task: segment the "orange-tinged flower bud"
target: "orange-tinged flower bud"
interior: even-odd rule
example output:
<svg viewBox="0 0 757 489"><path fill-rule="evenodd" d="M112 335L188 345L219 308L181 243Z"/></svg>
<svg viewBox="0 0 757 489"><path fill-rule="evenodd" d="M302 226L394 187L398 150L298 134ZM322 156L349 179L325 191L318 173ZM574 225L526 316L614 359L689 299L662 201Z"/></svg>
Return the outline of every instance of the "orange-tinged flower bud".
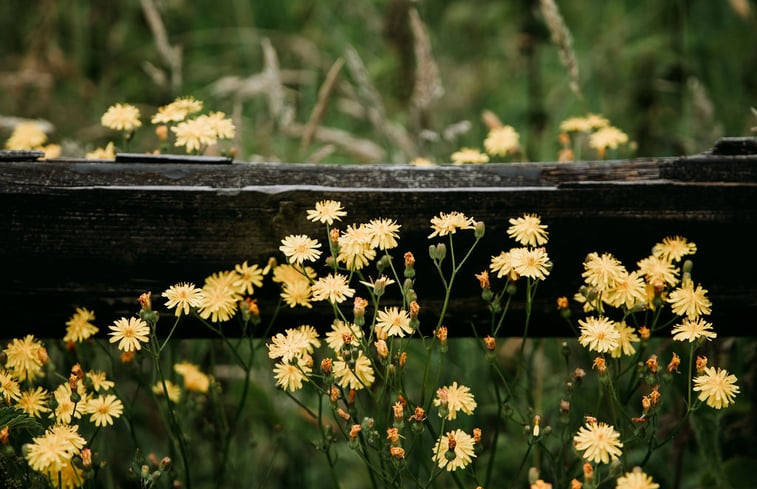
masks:
<svg viewBox="0 0 757 489"><path fill-rule="evenodd" d="M399 364L400 367L404 367L406 363L407 359L407 353L405 352L400 353Z"/></svg>
<svg viewBox="0 0 757 489"><path fill-rule="evenodd" d="M135 351L126 351L121 353L120 357L120 361L125 364L125 363L129 363L133 361L135 356Z"/></svg>
<svg viewBox="0 0 757 489"><path fill-rule="evenodd" d="M167 140L168 138L168 128L166 125L160 124L162 125L158 125L155 129L155 133L159 141L163 142Z"/></svg>
<svg viewBox="0 0 757 489"><path fill-rule="evenodd" d="M349 421L351 417L349 413L345 412L342 408L338 408L337 411L337 415L346 421Z"/></svg>
<svg viewBox="0 0 757 489"><path fill-rule="evenodd" d="M473 440L475 444L477 444L481 442L482 432L480 428L474 428L473 431Z"/></svg>
<svg viewBox="0 0 757 489"><path fill-rule="evenodd" d="M411 319L417 319L420 310L420 306L419 305L416 301L412 301L409 305L409 315Z"/></svg>
<svg viewBox="0 0 757 489"><path fill-rule="evenodd" d="M490 287L490 282L489 275L487 270L485 270L478 274L475 274L475 276L478 280L481 288L484 289L489 289Z"/></svg>
<svg viewBox="0 0 757 489"><path fill-rule="evenodd" d="M606 371L606 362L604 358L599 356L594 359L592 368L598 370L599 374L604 374Z"/></svg>
<svg viewBox="0 0 757 489"><path fill-rule="evenodd" d="M365 313L365 310L368 304L367 300L360 297L355 297L353 309L353 313L356 318L363 317Z"/></svg>
<svg viewBox="0 0 757 489"><path fill-rule="evenodd" d="M672 358L668 365L667 366L667 372L672 373L673 371L678 372L678 370L680 363L680 358L674 351L672 354Z"/></svg>
<svg viewBox="0 0 757 489"><path fill-rule="evenodd" d="M383 340L379 340L374 343L375 347L376 345L377 352L380 358L387 358L388 354L389 354L388 347L385 341Z"/></svg>
<svg viewBox="0 0 757 489"><path fill-rule="evenodd" d="M337 387L333 386L332 386L330 390L330 400L333 404L334 403L339 399L339 391Z"/></svg>
<svg viewBox="0 0 757 489"><path fill-rule="evenodd" d="M401 447L392 446L391 448L390 446L390 454L395 458L399 460L404 459L405 455L405 450Z"/></svg>
<svg viewBox="0 0 757 489"><path fill-rule="evenodd" d="M453 433L451 431L448 435L448 447L450 451L454 450L456 447L456 440Z"/></svg>
<svg viewBox="0 0 757 489"><path fill-rule="evenodd" d="M652 406L656 406L658 403L661 396L659 392L659 386L654 386L652 391L650 392L649 396Z"/></svg>
<svg viewBox="0 0 757 489"><path fill-rule="evenodd" d="M321 370L324 375L328 375L331 373L332 369L333 362L331 358L324 358L321 362Z"/></svg>
<svg viewBox="0 0 757 489"><path fill-rule="evenodd" d="M138 302L144 311L151 311L151 292L149 291L140 295L138 299Z"/></svg>
<svg viewBox="0 0 757 489"><path fill-rule="evenodd" d="M657 356L653 354L647 359L646 364L647 367L651 373L656 373L658 369L659 365L658 366Z"/></svg>
<svg viewBox="0 0 757 489"><path fill-rule="evenodd" d="M354 404L356 396L356 390L353 388L351 388L348 393L348 404L352 405L353 404Z"/></svg>
<svg viewBox="0 0 757 489"><path fill-rule="evenodd" d="M437 338L442 344L446 343L448 335L448 330L446 326L440 326L437 331L437 335L436 333Z"/></svg>
<svg viewBox="0 0 757 489"><path fill-rule="evenodd" d="M425 411L422 407L418 406L417 406L414 411L414 415L411 417L416 421L421 422L425 420L426 418Z"/></svg>
<svg viewBox="0 0 757 489"><path fill-rule="evenodd" d="M0 443L2 443L2 445L8 445L9 441L9 427L10 426L6 425L0 430Z"/></svg>
<svg viewBox="0 0 757 489"><path fill-rule="evenodd" d="M399 432L397 428L392 427L387 429L387 437L386 437L392 444L397 445L399 442Z"/></svg>
<svg viewBox="0 0 757 489"><path fill-rule="evenodd" d="M567 297L563 296L557 299L557 306L558 310L563 310L568 308L569 306L569 301Z"/></svg>
<svg viewBox="0 0 757 489"><path fill-rule="evenodd" d="M583 466L584 480L585 482L589 482L593 480L593 476L594 472L592 465L590 463L586 462Z"/></svg>
<svg viewBox="0 0 757 489"><path fill-rule="evenodd" d="M488 351L494 351L496 347L496 341L494 337L490 336L487 335L483 340Z"/></svg>
<svg viewBox="0 0 757 489"><path fill-rule="evenodd" d="M697 356L696 361L696 368L697 372L701 374L705 369L707 367L708 361L708 360L706 356Z"/></svg>
<svg viewBox="0 0 757 489"><path fill-rule="evenodd" d="M642 341L647 341L650 339L651 333L650 329L645 326L643 326L639 328L639 335Z"/></svg>
<svg viewBox="0 0 757 489"><path fill-rule="evenodd" d="M406 268L411 268L415 265L415 260L414 255L410 252L406 252L404 255L404 263Z"/></svg>
<svg viewBox="0 0 757 489"><path fill-rule="evenodd" d="M652 402L651 404L651 399L647 396L643 396L641 400L643 412L646 413L651 409Z"/></svg>
<svg viewBox="0 0 757 489"><path fill-rule="evenodd" d="M362 429L362 428L360 424L353 424L350 430L349 435L350 439L354 439L353 440L357 438Z"/></svg>

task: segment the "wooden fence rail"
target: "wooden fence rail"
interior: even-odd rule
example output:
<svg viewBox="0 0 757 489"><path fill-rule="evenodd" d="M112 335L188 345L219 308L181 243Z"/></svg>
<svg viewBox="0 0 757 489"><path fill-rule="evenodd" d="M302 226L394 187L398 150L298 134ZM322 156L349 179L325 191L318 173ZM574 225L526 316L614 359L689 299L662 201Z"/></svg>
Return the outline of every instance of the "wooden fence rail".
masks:
<svg viewBox="0 0 757 489"><path fill-rule="evenodd" d="M157 294L177 281L201 282L206 275L244 261L263 263L277 251L281 238L294 232L321 236L322 228L305 220L305 212L321 199L339 199L349 213L343 224L364 222L374 217L391 217L402 225L398 262L405 250L415 252L419 274L416 289L423 309L422 324L430 324L441 300L441 287L435 282L427 252L430 217L455 209L486 223L486 237L458 284L447 322L452 335L466 336L489 319L473 274L485 269L491 256L514 245L506 236L507 219L527 212L539 214L551 233L547 248L554 264L552 275L540 287L531 331L540 336L571 335L554 306L557 296L572 296L581 283L582 262L589 251L612 252L630 268L665 236L682 235L699 245L694 261L694 279L708 289L714 307L711 318L722 335L757 336L757 262L752 238L757 220L757 141L753 138L725 138L709 152L695 156L578 163L527 163L429 167L290 164L205 164L176 157L160 162L148 156L122 155L115 163L77 160L25 161L7 154L0 158L0 262L2 266L0 301L4 316L2 338L31 332L44 337L60 337L76 305L95 310L100 328L117 317L137 312L136 297L147 289ZM317 307L313 310L287 310L279 323L287 328L303 321L324 327L331 309ZM275 304L276 292L268 286L261 297L264 315ZM193 324L181 333L185 336L204 336L203 331ZM515 316L509 334L520 335L520 322Z"/></svg>

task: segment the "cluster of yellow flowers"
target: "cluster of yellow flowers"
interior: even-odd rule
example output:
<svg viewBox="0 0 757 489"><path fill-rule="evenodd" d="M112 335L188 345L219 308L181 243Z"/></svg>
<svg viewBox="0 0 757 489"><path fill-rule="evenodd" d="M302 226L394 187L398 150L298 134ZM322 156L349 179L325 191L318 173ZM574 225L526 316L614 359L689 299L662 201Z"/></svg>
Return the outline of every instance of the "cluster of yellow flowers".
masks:
<svg viewBox="0 0 757 489"><path fill-rule="evenodd" d="M44 152L44 159L53 159L59 157L61 153L61 146L57 144L45 144L47 141L47 135L39 123L31 121L29 122L22 122L16 125L5 144L5 148L9 150L35 150Z"/></svg>
<svg viewBox="0 0 757 489"><path fill-rule="evenodd" d="M559 137L562 148L558 157L558 161L572 161L577 158L581 144L588 138L588 146L597 152L600 158L604 159L608 149L616 149L621 145L629 143L628 135L621 130L611 125L608 119L599 115L590 113L583 117L572 117L561 122L560 127L561 132ZM573 140L570 139L573 134Z"/></svg>

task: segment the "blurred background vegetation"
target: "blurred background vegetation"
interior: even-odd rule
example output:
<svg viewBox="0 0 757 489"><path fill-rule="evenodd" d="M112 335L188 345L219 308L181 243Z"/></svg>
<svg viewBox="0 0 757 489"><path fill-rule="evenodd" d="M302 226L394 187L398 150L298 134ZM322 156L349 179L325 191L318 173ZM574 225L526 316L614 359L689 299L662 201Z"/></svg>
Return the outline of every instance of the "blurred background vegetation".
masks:
<svg viewBox="0 0 757 489"><path fill-rule="evenodd" d="M519 131L527 160L557 160L559 123L567 117L599 112L630 135L638 157L689 154L709 149L717 137L748 135L755 119L749 108L757 103L757 23L754 3L748 0L710 1L669 1L559 2L560 14L572 37L573 54L566 43L555 43L540 0L427 0L299 1L117 0L105 2L38 0L5 0L0 3L0 121L0 137L10 132L8 117L41 118L51 123L50 141L63 144L63 156L79 156L114 137L99 124L100 115L114 102L128 102L140 106L145 124L135 146L143 151L156 147L147 118L159 107L184 94L204 100L208 108L231 114L238 125L237 159L267 161L403 162L420 155L442 163L460 146L480 147L487 130L480 114L487 109ZM561 61L561 55L573 56L578 90L571 90L571 73ZM333 67L334 82L327 81Z"/></svg>

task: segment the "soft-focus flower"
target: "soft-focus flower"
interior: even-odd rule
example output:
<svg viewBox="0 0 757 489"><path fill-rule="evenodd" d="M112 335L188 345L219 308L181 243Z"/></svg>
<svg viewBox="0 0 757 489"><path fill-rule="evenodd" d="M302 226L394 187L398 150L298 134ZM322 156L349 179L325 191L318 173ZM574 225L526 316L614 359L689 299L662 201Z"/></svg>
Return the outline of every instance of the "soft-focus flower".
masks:
<svg viewBox="0 0 757 489"><path fill-rule="evenodd" d="M171 127L171 131L175 133L176 137L175 147L185 146L187 154L195 151L199 151L205 147L215 144L217 140L216 130L206 117L200 117L181 122L176 127Z"/></svg>
<svg viewBox="0 0 757 489"><path fill-rule="evenodd" d="M117 103L109 107L105 113L101 116L101 124L106 127L114 130L123 131L132 131L141 126L140 115L139 109L133 105Z"/></svg>
<svg viewBox="0 0 757 489"><path fill-rule="evenodd" d="M230 320L237 311L238 303L242 297L239 293L237 285L238 277L233 271L225 271L223 272L218 272L206 278L202 289L202 293L198 308L199 315L204 319L209 319L213 322L222 322Z"/></svg>
<svg viewBox="0 0 757 489"><path fill-rule="evenodd" d="M664 260L672 262L679 262L684 256L696 253L697 250L696 243L688 242L686 238L679 236L674 236L672 237L665 237L662 242L655 244L652 250L652 254Z"/></svg>
<svg viewBox="0 0 757 489"><path fill-rule="evenodd" d="M611 253L604 253L600 256L596 251L588 254L584 262L584 271L582 275L588 285L590 285L602 291L608 290L616 284L627 272L621 263Z"/></svg>
<svg viewBox="0 0 757 489"><path fill-rule="evenodd" d="M88 380L92 383L92 387L96 392L103 391L107 391L115 386L114 382L107 380L107 376L105 372L101 371L90 371L85 374Z"/></svg>
<svg viewBox="0 0 757 489"><path fill-rule="evenodd" d="M118 342L118 349L127 352L141 349L141 343L147 343L149 339L150 328L144 320L134 317L129 318L122 318L115 321L114 325L108 326L111 331L108 335L111 336L110 343Z"/></svg>
<svg viewBox="0 0 757 489"><path fill-rule="evenodd" d="M632 343L638 343L640 339L633 328L626 325L627 324L623 321L615 323L615 326L619 334L618 346L610 352L613 358L619 358L623 355L628 356L633 355L636 351Z"/></svg>
<svg viewBox="0 0 757 489"><path fill-rule="evenodd" d="M287 258L290 264L295 264L300 265L305 261L316 261L322 252L317 249L322 246L316 239L312 239L305 235L290 235L281 240L282 245L279 248Z"/></svg>
<svg viewBox="0 0 757 489"><path fill-rule="evenodd" d="M476 457L473 438L462 430L457 429L440 436L436 443L434 448L433 459L437 464L440 469L446 468L447 471L453 471L467 466Z"/></svg>
<svg viewBox="0 0 757 489"><path fill-rule="evenodd" d="M210 386L210 377L201 371L197 365L189 362L181 362L174 365L174 371L182 376L185 390L201 393L207 393Z"/></svg>
<svg viewBox="0 0 757 489"><path fill-rule="evenodd" d="M329 274L328 276L319 278L312 286L311 289L313 300L318 301L326 300L333 304L343 302L348 298L354 295L355 290L349 287L346 275L338 274Z"/></svg>
<svg viewBox="0 0 757 489"><path fill-rule="evenodd" d="M288 362L281 362L276 364L274 368L274 372L277 385L289 392L294 392L302 388L303 382L313 370L299 358L295 358Z"/></svg>
<svg viewBox="0 0 757 489"><path fill-rule="evenodd" d="M347 212L342 209L341 202L332 200L325 200L316 202L315 209L311 209L307 211L307 219L314 222L321 222L332 226L335 220L341 220L341 217L347 216Z"/></svg>
<svg viewBox="0 0 757 489"><path fill-rule="evenodd" d="M205 123L208 124L213 131L217 139L232 139L235 135L235 126L232 120L226 117L225 112L210 112L207 116L200 116L197 118L203 118Z"/></svg>
<svg viewBox="0 0 757 489"><path fill-rule="evenodd" d="M198 289L193 283L179 283L172 286L161 294L166 298L166 307L169 309L175 309L175 316L188 315L191 309L199 307L201 305L203 297L202 289Z"/></svg>
<svg viewBox="0 0 757 489"><path fill-rule="evenodd" d="M298 306L302 306L308 308L312 308L311 301L311 287L307 280L301 280L282 284L281 294L280 295L286 304L291 308Z"/></svg>
<svg viewBox="0 0 757 489"><path fill-rule="evenodd" d="M410 318L406 310L395 307L390 307L378 312L377 315L376 327L382 329L387 336L396 336L403 337L407 334L410 334L414 331L410 324Z"/></svg>
<svg viewBox="0 0 757 489"><path fill-rule="evenodd" d="M360 351L353 367L343 360L338 360L333 363L333 372L338 384L344 388L348 388L357 390L370 387L373 383L375 379L374 373L369 359Z"/></svg>
<svg viewBox="0 0 757 489"><path fill-rule="evenodd" d="M712 329L712 324L700 318L695 319L685 318L682 322L674 327L671 332L675 341L686 341L693 342L701 338L711 340L717 337L717 335Z"/></svg>
<svg viewBox="0 0 757 489"><path fill-rule="evenodd" d="M541 479L539 479L530 485L530 489L552 489L553 485Z"/></svg>
<svg viewBox="0 0 757 489"><path fill-rule="evenodd" d="M434 405L439 406L444 403L439 392L442 391L446 397L446 403L448 411L446 418L450 420L456 419L459 410L466 414L471 415L477 404L469 387L462 385L458 385L456 381L450 385L443 387L438 391L437 396L434 400Z"/></svg>
<svg viewBox="0 0 757 489"><path fill-rule="evenodd" d="M654 482L652 478L643 472L640 467L634 467L633 471L625 473L625 475L618 478L616 482L616 489L659 489L659 484Z"/></svg>
<svg viewBox="0 0 757 489"><path fill-rule="evenodd" d="M20 387L17 379L8 371L4 370L0 370L0 394L8 405L11 401L19 398L21 394Z"/></svg>
<svg viewBox="0 0 757 489"><path fill-rule="evenodd" d="M711 303L706 296L707 290L698 285L695 287L691 281L684 281L683 286L672 291L667 299L671 304L671 308L674 313L680 316L685 316L691 320L698 318L701 315L708 315L711 311Z"/></svg>
<svg viewBox="0 0 757 489"><path fill-rule="evenodd" d="M73 418L80 418L82 414L86 413L86 408L89 397L86 392L83 381L76 386L76 393L79 400L75 402L72 399L73 392L69 383L65 382L57 387L53 394L56 406L50 417L55 417L58 423L70 424Z"/></svg>
<svg viewBox="0 0 757 489"><path fill-rule="evenodd" d="M508 154L517 152L519 148L519 135L511 125L504 125L490 130L484 142L484 146L487 153L497 156L504 156Z"/></svg>
<svg viewBox="0 0 757 489"><path fill-rule="evenodd" d="M620 144L624 144L628 142L628 136L624 132L617 128L612 126L608 126L599 129L589 136L589 146L601 152L605 151L607 149L616 149Z"/></svg>
<svg viewBox="0 0 757 489"><path fill-rule="evenodd" d="M94 150L85 154L85 159L115 159L116 156L113 142L109 142L103 149L99 147Z"/></svg>
<svg viewBox="0 0 757 489"><path fill-rule="evenodd" d="M5 144L5 148L9 150L30 150L39 148L46 142L47 136L38 123L34 122L21 122L15 126L11 135Z"/></svg>
<svg viewBox="0 0 757 489"><path fill-rule="evenodd" d="M262 287L264 274L262 269L256 264L249 266L246 260L241 264L237 264L234 271L237 275L237 279L234 285L239 293L242 294L252 295L254 292L254 287Z"/></svg>
<svg viewBox="0 0 757 489"><path fill-rule="evenodd" d="M574 437L574 445L577 450L583 452L583 458L591 462L608 464L612 460L616 460L622 453L621 448L624 444L619 441L620 434L615 431L614 427L603 422L587 422L585 426L582 426Z"/></svg>
<svg viewBox="0 0 757 489"><path fill-rule="evenodd" d="M167 389L168 395L168 399L173 403L178 403L181 398L181 387L168 380L165 380L165 382L157 381L152 387L152 391L155 395L160 396L164 396ZM164 387L164 382L165 384L165 390Z"/></svg>
<svg viewBox="0 0 757 489"><path fill-rule="evenodd" d="M401 226L391 219L373 219L365 226L370 236L370 247L382 250L392 249L398 246L397 238L399 237L398 232Z"/></svg>
<svg viewBox="0 0 757 489"><path fill-rule="evenodd" d="M76 308L76 311L66 324L66 333L63 339L64 342L81 342L86 340L99 331L99 328L90 322L96 319L94 313L84 308Z"/></svg>
<svg viewBox="0 0 757 489"><path fill-rule="evenodd" d="M512 266L512 270L520 276L522 276L537 280L545 280L552 268L552 264L546 251L544 248L514 248L509 251Z"/></svg>
<svg viewBox="0 0 757 489"><path fill-rule="evenodd" d="M431 222L431 227L433 231L428 237L429 239L438 236L443 236L456 233L458 229L475 229L475 221L471 218L466 217L463 213L457 211L453 211L449 213L440 212L439 216L432 217Z"/></svg>
<svg viewBox="0 0 757 489"><path fill-rule="evenodd" d="M41 368L44 348L42 344L31 335L27 335L22 339L14 338L3 351L7 357L5 365L7 369L11 370L15 378L20 381L29 380L33 380L37 377L42 375Z"/></svg>
<svg viewBox="0 0 757 489"><path fill-rule="evenodd" d="M412 165L418 167L431 167L436 165L429 159L424 157L416 157L410 161L410 165Z"/></svg>
<svg viewBox="0 0 757 489"><path fill-rule="evenodd" d="M271 343L267 344L270 359L281 358L281 362L289 362L291 359L305 356L313 353L315 347L320 347L320 341L317 337L317 333L313 327L308 325L303 325L297 328L290 328L285 331L285 334L278 333L271 338Z"/></svg>
<svg viewBox="0 0 757 489"><path fill-rule="evenodd" d="M71 457L82 449L87 442L79 434L77 425L59 425L49 428L42 436L34 437L25 455L30 467L34 470L42 472L49 470L60 471L65 466L70 464Z"/></svg>
<svg viewBox="0 0 757 489"><path fill-rule="evenodd" d="M452 162L456 164L473 163L485 163L489 161L489 156L477 149L471 148L463 148L453 153L450 158Z"/></svg>
<svg viewBox="0 0 757 489"><path fill-rule="evenodd" d="M123 411L123 405L119 399L114 395L108 394L90 399L87 404L86 411L91 414L90 421L94 422L96 427L113 425L113 418L119 418Z"/></svg>
<svg viewBox="0 0 757 489"><path fill-rule="evenodd" d="M581 345L586 347L591 351L602 353L611 352L620 346L620 334L613 321L605 317L588 317L584 320L579 318L580 332L579 341Z"/></svg>
<svg viewBox="0 0 757 489"><path fill-rule="evenodd" d="M42 386L37 386L33 389L29 389L22 392L15 405L15 407L19 408L30 416L39 418L44 413L51 412L47 405L49 394ZM2 379L2 374L0 374L0 379ZM2 386L0 386L0 391L2 390Z"/></svg>
<svg viewBox="0 0 757 489"><path fill-rule="evenodd" d="M698 400L706 402L707 405L716 409L720 409L733 403L736 395L740 392L740 388L736 383L737 379L735 375L729 373L723 369L712 367L704 367L702 375L695 377L693 390L699 392Z"/></svg>
<svg viewBox="0 0 757 489"><path fill-rule="evenodd" d="M540 246L548 242L548 237L547 226L542 224L539 216L532 214L524 214L523 216L509 219L510 226L507 231L509 237L514 239L519 242L522 246Z"/></svg>

